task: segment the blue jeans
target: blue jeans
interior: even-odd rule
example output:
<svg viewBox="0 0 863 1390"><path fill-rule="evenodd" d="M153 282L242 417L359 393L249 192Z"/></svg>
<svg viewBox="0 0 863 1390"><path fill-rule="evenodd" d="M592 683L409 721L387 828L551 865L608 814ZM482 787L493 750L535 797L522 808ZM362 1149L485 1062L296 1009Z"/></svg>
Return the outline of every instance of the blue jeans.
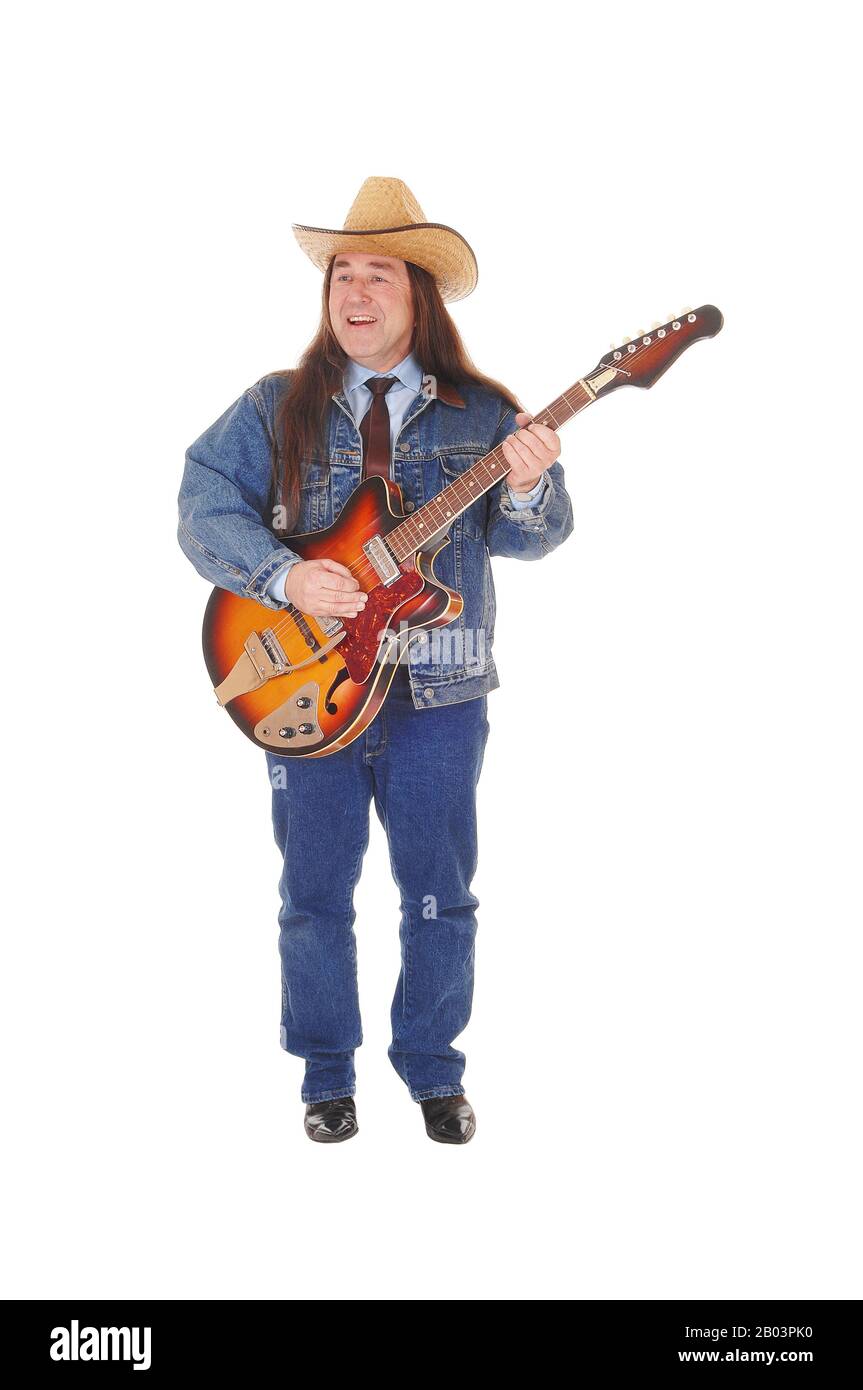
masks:
<svg viewBox="0 0 863 1390"><path fill-rule="evenodd" d="M279 945L282 987L280 1046L307 1061L301 1095L306 1103L347 1096L355 1093L354 1050L363 1042L357 985L354 892L368 842L371 799L387 836L391 866L401 900L401 968L392 1004L390 1060L415 1101L437 1096L463 1094L464 1054L450 1045L468 1023L472 1004L477 899L469 889L477 865L476 792L489 728L486 695L437 708L414 709L405 666L400 664L384 705L368 729L344 749L321 759L285 759L266 753L271 782L274 834L285 861L280 881Z"/></svg>

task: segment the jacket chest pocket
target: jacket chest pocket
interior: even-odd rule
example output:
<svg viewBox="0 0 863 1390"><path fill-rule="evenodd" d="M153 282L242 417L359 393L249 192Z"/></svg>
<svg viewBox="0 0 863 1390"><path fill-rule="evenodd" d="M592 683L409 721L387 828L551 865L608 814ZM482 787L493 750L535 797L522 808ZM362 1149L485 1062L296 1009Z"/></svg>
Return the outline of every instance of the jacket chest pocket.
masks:
<svg viewBox="0 0 863 1390"><path fill-rule="evenodd" d="M440 455L433 465L440 468L439 489L461 480L467 472L483 455L479 452L458 452ZM481 493L475 501L464 511L456 524L461 526L462 533L468 540L485 540L488 512L487 496Z"/></svg>

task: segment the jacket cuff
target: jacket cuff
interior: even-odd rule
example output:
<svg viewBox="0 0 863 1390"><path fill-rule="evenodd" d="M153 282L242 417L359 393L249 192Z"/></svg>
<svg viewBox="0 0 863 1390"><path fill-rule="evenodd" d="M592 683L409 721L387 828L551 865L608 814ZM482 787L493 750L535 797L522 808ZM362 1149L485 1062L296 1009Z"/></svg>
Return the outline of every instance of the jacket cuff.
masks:
<svg viewBox="0 0 863 1390"><path fill-rule="evenodd" d="M545 517L550 507L555 494L554 483L546 471L543 475L545 487L538 500L527 507L514 505L510 496L508 486L502 485L500 493L500 511L507 520L527 529L538 530L545 530Z"/></svg>
<svg viewBox="0 0 863 1390"><path fill-rule="evenodd" d="M536 505L544 494L548 479L547 471L544 471L535 485L526 492L520 493L512 488L507 477L506 482L512 506L517 510L522 510Z"/></svg>
<svg viewBox="0 0 863 1390"><path fill-rule="evenodd" d="M246 586L246 594L264 606L276 609L284 607L288 603L286 599L277 600L271 591L271 587L277 579L282 581L294 564L299 563L302 557L294 553L284 546L280 546L269 555L253 572Z"/></svg>

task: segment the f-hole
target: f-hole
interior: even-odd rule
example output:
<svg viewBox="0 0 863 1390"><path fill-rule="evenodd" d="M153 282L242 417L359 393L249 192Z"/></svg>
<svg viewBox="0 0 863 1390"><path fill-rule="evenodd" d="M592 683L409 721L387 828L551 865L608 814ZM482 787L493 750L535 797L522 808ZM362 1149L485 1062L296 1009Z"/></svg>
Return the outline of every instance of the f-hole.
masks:
<svg viewBox="0 0 863 1390"><path fill-rule="evenodd" d="M331 698L339 685L348 678L348 670L343 666L337 674L326 694L324 703L327 714L334 715L338 712L338 706Z"/></svg>

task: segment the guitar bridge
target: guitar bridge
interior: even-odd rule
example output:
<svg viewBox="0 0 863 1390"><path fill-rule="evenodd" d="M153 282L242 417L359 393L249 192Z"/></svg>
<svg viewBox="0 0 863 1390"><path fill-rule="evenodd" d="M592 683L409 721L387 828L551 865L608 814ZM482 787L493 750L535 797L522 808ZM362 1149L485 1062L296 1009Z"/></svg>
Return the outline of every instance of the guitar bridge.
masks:
<svg viewBox="0 0 863 1390"><path fill-rule="evenodd" d="M400 578L402 573L396 561L381 535L377 535L363 545L363 550L384 586L388 586Z"/></svg>
<svg viewBox="0 0 863 1390"><path fill-rule="evenodd" d="M214 690L219 704L224 706L232 699L256 689L275 676L282 674L290 668L290 663L282 646L272 629L268 628L261 633L254 631L244 640L242 652L226 677Z"/></svg>
<svg viewBox="0 0 863 1390"><path fill-rule="evenodd" d="M272 666L274 673L278 673L288 667L289 663L283 648L272 629L268 627L260 635L260 643Z"/></svg>

